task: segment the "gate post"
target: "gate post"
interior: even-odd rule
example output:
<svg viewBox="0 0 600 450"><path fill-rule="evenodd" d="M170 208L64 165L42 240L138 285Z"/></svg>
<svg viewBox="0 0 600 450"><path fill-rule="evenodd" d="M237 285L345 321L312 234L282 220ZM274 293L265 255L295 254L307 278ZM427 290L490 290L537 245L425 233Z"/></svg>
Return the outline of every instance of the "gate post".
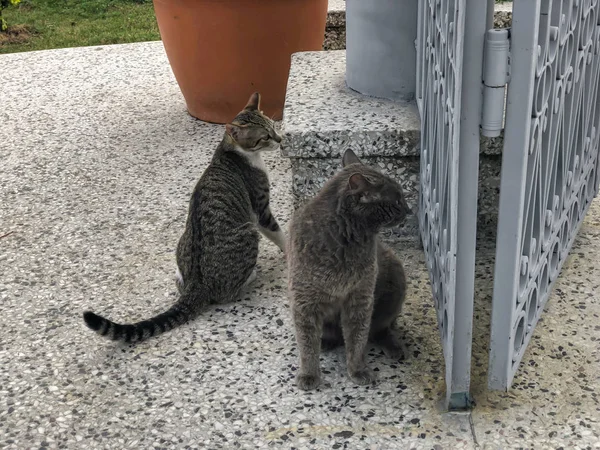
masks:
<svg viewBox="0 0 600 450"><path fill-rule="evenodd" d="M478 192L478 176L468 176L479 172L480 129L482 106L484 41L489 19L488 10L491 6L493 18L493 1L466 0L461 109L458 187L456 293L455 306L453 354L452 392L447 393L448 408L454 411L471 407L470 382L474 288Z"/></svg>
<svg viewBox="0 0 600 450"><path fill-rule="evenodd" d="M470 384L477 204L480 128L482 104L482 88L484 37L487 29L489 0L419 0L417 51L417 84L416 97L421 119L420 189L419 200L419 225L430 278L444 355L446 390L445 406L452 410L469 409L472 405Z"/></svg>

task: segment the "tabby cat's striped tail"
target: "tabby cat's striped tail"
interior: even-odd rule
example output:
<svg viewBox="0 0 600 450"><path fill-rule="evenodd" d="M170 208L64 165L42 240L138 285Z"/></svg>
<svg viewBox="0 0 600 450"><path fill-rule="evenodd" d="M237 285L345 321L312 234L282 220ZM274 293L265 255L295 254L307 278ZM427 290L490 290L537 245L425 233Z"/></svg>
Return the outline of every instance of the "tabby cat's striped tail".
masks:
<svg viewBox="0 0 600 450"><path fill-rule="evenodd" d="M161 334L171 330L197 317L199 308L192 308L185 303L182 303L181 300L165 312L158 315L150 319L132 324L119 324L109 320L90 311L83 312L83 317L86 325L97 333L110 339L127 343L136 343Z"/></svg>

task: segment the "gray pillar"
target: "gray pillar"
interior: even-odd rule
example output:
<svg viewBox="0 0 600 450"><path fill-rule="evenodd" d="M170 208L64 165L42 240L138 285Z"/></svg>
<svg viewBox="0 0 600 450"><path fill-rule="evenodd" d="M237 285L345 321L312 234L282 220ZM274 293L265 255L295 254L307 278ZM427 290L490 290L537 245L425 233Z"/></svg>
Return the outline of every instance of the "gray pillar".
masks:
<svg viewBox="0 0 600 450"><path fill-rule="evenodd" d="M396 100L411 100L415 97L416 81L416 55L415 42L417 35L418 0L346 0L346 82L349 87L363 94Z"/></svg>

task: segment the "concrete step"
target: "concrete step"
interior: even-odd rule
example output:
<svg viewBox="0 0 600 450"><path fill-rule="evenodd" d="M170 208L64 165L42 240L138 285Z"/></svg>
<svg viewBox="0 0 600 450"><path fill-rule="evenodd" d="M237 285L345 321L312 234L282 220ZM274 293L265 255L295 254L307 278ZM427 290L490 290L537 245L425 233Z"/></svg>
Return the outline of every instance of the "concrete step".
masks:
<svg viewBox="0 0 600 450"><path fill-rule="evenodd" d="M291 159L293 191L296 206L315 195L325 182L340 169L341 154L348 148L353 149L366 163L374 166L399 181L413 210L417 211L419 182L420 134L420 121L416 104L366 97L348 88L345 83L345 50L322 52L306 52L293 55L282 125L284 136L282 155ZM494 145L482 145L480 176L480 225L485 233L495 232L501 157L500 153L502 138L485 141ZM418 234L416 215L403 227L392 231L398 237L414 240Z"/></svg>
<svg viewBox="0 0 600 450"><path fill-rule="evenodd" d="M346 28L345 5L345 0L329 0L328 5L328 15L326 25L325 37L323 47L324 50L340 50L346 48Z"/></svg>
<svg viewBox="0 0 600 450"><path fill-rule="evenodd" d="M341 50L346 48L346 33L345 0L329 0L328 8L328 15L323 50ZM510 27L512 19L512 2L503 2L495 4L494 23L495 28L503 28Z"/></svg>

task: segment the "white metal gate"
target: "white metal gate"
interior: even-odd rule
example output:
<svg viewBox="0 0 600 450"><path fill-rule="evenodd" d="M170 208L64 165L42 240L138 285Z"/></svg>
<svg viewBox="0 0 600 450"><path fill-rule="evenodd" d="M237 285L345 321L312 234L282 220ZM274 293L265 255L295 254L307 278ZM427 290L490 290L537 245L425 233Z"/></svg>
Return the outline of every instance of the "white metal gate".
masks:
<svg viewBox="0 0 600 450"><path fill-rule="evenodd" d="M600 107L598 95L600 51L599 0L516 0L514 4L511 34L511 77L508 89L503 156L490 349L489 388L502 390L508 389L579 228L597 190Z"/></svg>
<svg viewBox="0 0 600 450"><path fill-rule="evenodd" d="M479 144L479 121L481 109L481 78L483 43L486 26L486 2L479 0L419 0L419 16L417 44L417 101L421 117L421 148L419 218L421 235L428 266L446 366L447 405L453 410L470 407L470 373L474 270ZM469 54L468 66L463 60L463 54Z"/></svg>

